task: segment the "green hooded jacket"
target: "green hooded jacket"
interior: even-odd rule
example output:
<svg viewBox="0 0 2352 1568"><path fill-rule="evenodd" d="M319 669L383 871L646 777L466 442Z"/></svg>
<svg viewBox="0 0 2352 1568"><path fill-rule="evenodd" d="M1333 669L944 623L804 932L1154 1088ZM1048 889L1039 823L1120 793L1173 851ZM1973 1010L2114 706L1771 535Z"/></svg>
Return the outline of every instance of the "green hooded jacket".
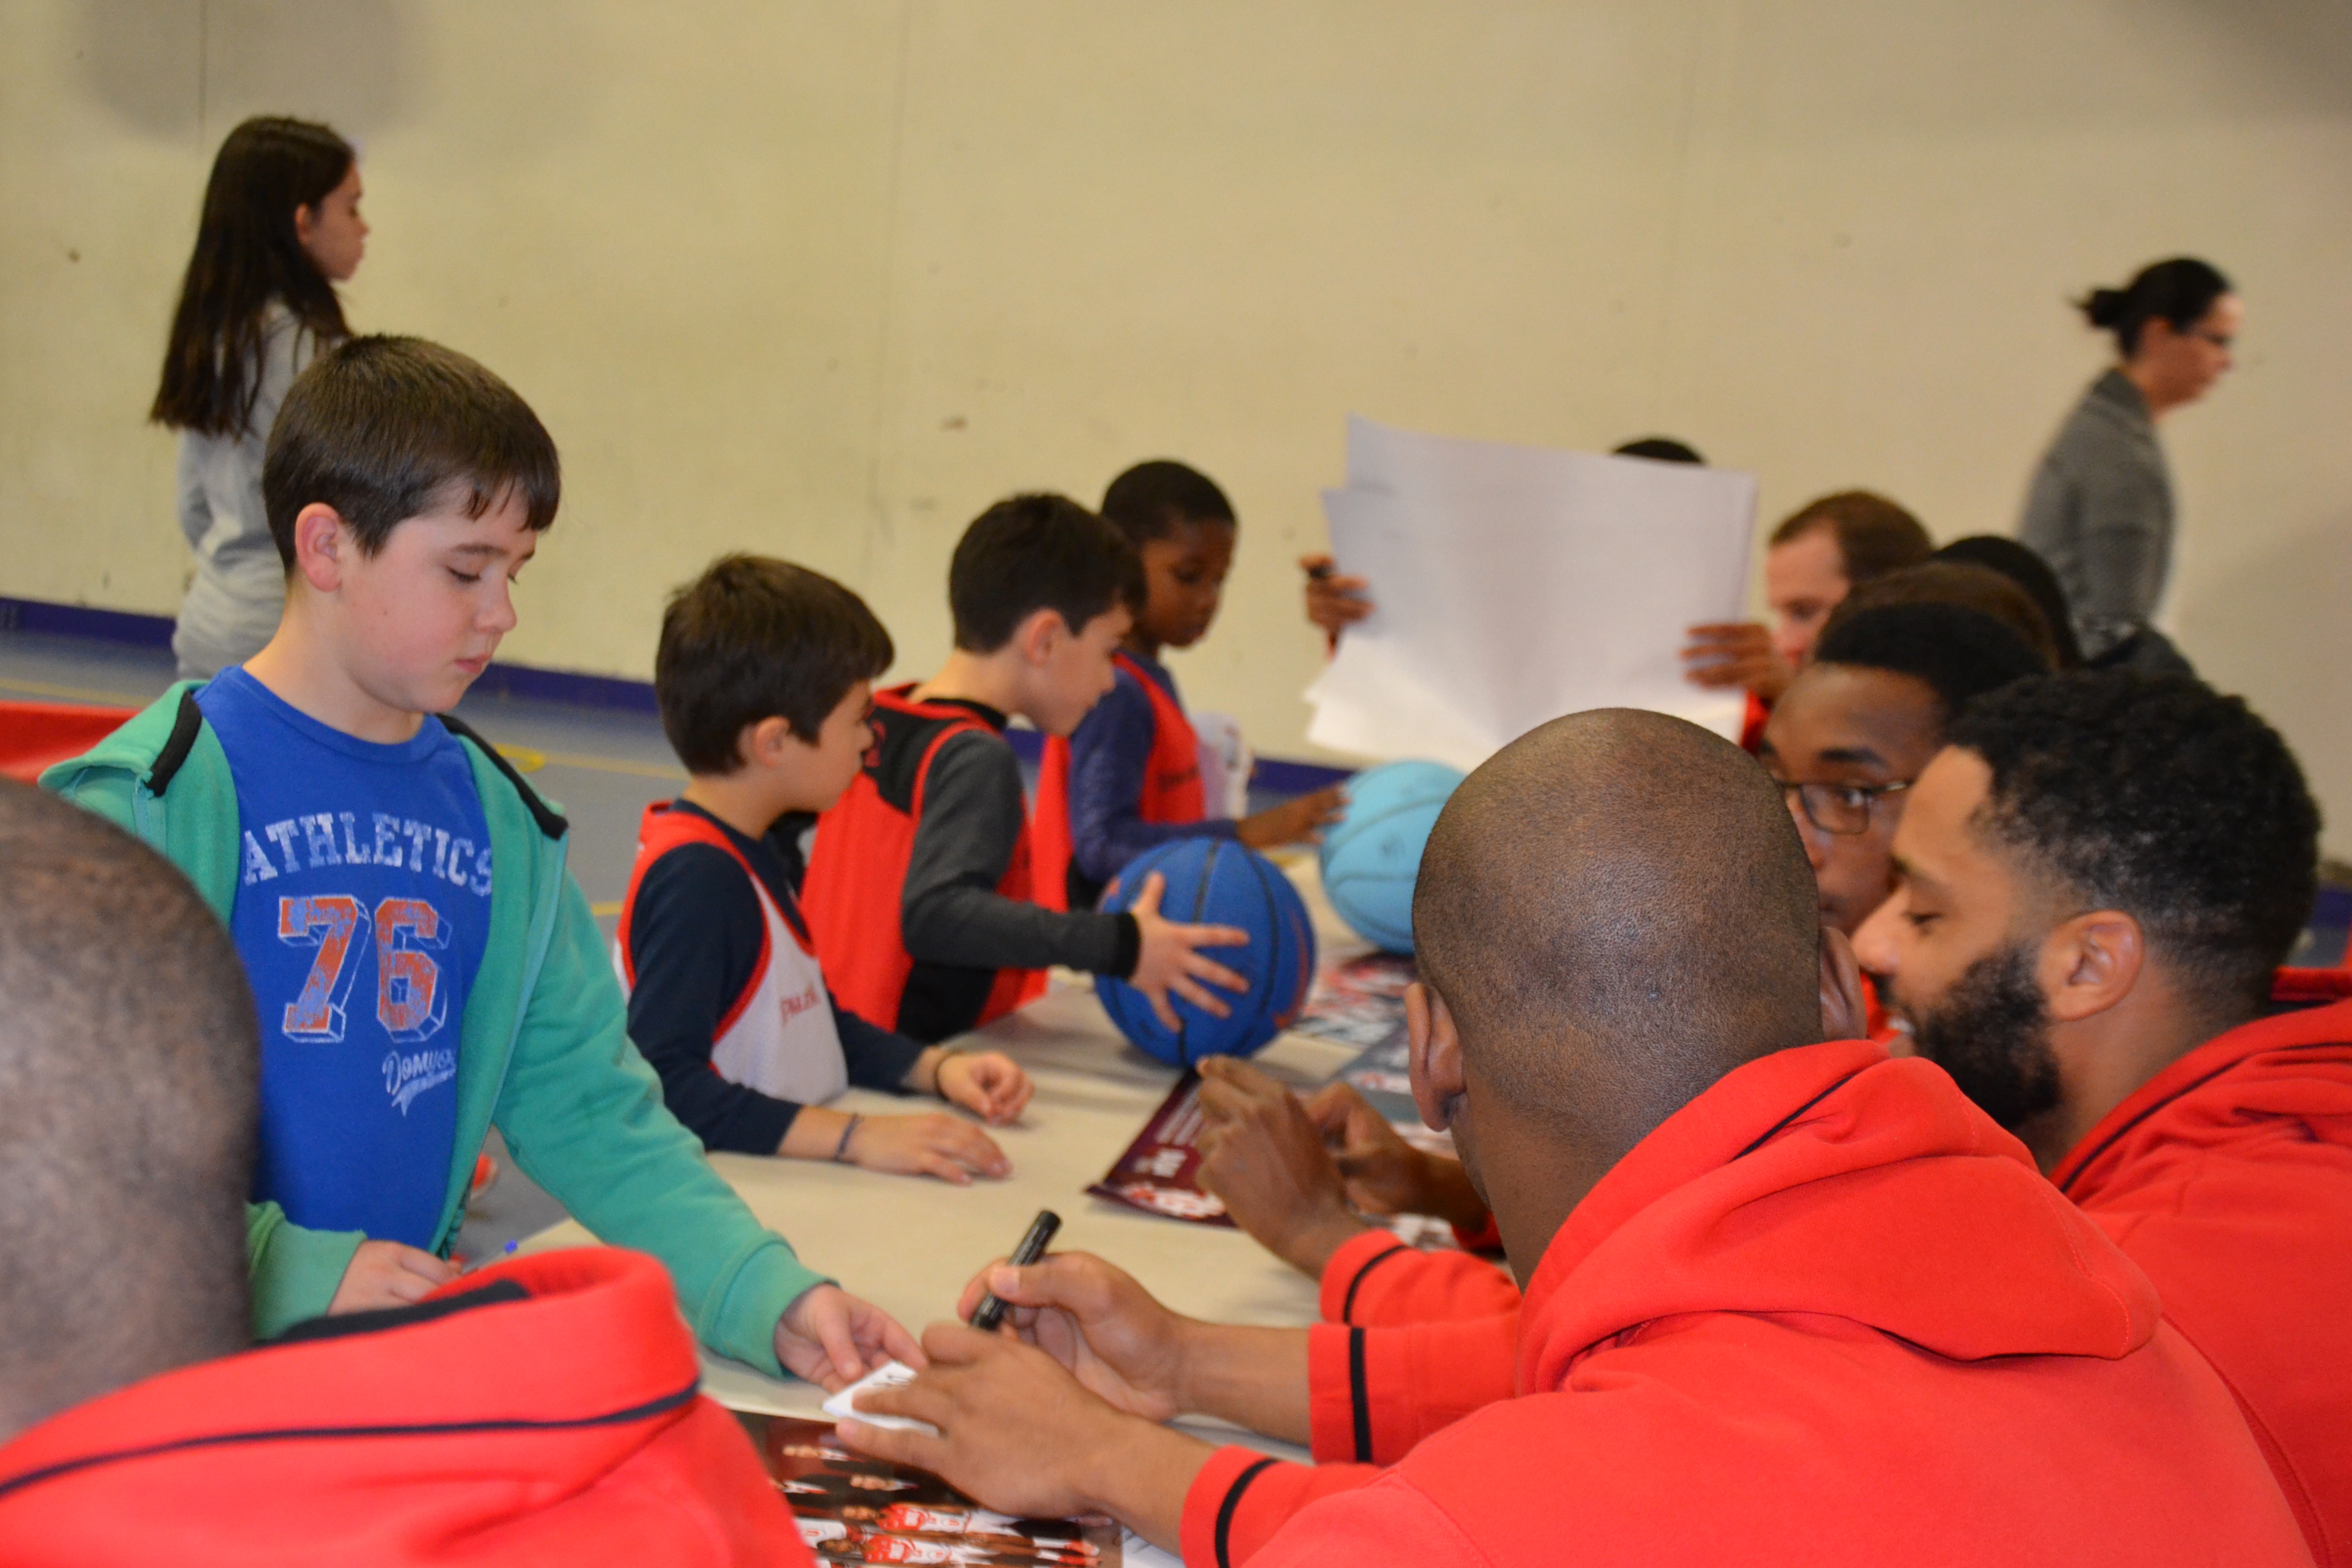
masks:
<svg viewBox="0 0 2352 1568"><path fill-rule="evenodd" d="M458 1056L456 1140L434 1251L446 1254L458 1228L477 1153L489 1126L497 1125L518 1164L604 1241L652 1253L667 1266L698 1338L713 1351L779 1374L772 1333L783 1310L822 1278L803 1266L783 1238L761 1226L665 1106L658 1079L625 1035L625 1005L608 952L583 893L566 870L566 825L471 731L447 721L466 748L489 831L494 875L488 942L464 1013ZM226 924L229 921L240 874L238 807L231 766L192 695L201 683L181 682L87 753L45 772L42 785L132 832L184 871ZM362 1235L312 1231L291 1224L275 1203L247 1208L253 1332L265 1339L326 1310Z"/></svg>

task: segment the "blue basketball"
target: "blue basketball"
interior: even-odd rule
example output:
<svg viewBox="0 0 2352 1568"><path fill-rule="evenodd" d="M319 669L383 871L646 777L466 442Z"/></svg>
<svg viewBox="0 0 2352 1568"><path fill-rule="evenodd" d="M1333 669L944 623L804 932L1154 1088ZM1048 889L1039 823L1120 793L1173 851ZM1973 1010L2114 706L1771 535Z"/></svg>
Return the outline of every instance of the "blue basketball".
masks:
<svg viewBox="0 0 2352 1568"><path fill-rule="evenodd" d="M1439 814L1465 774L1435 761L1408 760L1387 763L1359 773L1348 783L1349 802L1343 818L1324 829L1319 857L1324 890L1337 913L1355 931L1387 952L1412 952L1412 900L1423 847Z"/></svg>
<svg viewBox="0 0 2352 1568"><path fill-rule="evenodd" d="M1211 1055L1247 1056L1258 1050L1295 1019L1313 982L1317 950L1308 913L1297 891L1280 869L1253 850L1229 839L1195 837L1174 840L1133 859L1106 890L1100 908L1122 912L1155 870L1165 879L1160 913L1172 921L1233 926L1249 933L1249 944L1201 950L1247 980L1248 991L1236 994L1213 984L1206 988L1227 1003L1231 1016L1219 1019L1172 993L1170 999L1181 1025L1175 1032L1166 1028L1141 993L1122 980L1097 975L1097 993L1114 1024L1138 1047L1159 1060L1183 1067Z"/></svg>

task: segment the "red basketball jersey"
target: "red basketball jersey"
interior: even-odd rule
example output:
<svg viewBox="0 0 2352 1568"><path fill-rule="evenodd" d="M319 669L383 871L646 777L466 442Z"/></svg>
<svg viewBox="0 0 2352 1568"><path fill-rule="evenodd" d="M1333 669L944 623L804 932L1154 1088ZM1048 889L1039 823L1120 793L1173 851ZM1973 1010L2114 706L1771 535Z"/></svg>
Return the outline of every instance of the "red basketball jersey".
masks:
<svg viewBox="0 0 2352 1568"><path fill-rule="evenodd" d="M1157 825L1181 825L1200 822L1206 815L1197 736L1181 706L1129 654L1115 654L1117 665L1140 686L1151 704L1155 729L1137 806L1141 821ZM1069 869L1075 853L1068 801L1069 745L1066 739L1055 735L1046 740L1040 771L1033 827L1034 877L1037 901L1050 910L1067 910Z"/></svg>
<svg viewBox="0 0 2352 1568"><path fill-rule="evenodd" d="M920 964L906 949L901 920L905 880L923 806L925 781L941 746L952 736L972 731L994 733L989 722L961 705L914 701L911 685L874 694L877 743L842 798L819 817L801 903L835 1002L871 1023L929 1040L987 1023L1044 993L1044 971L1000 970L973 1017L941 1031L907 1015L910 984L925 988L918 969L937 970L947 966ZM1010 864L996 889L1003 897L1025 900L1032 897L1031 836L1025 823Z"/></svg>

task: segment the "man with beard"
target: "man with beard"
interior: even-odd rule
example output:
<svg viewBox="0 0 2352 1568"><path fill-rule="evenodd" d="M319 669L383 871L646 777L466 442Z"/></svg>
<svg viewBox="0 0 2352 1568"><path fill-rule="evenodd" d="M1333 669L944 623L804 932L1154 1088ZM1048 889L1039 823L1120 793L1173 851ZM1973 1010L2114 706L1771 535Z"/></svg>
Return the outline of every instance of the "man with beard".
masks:
<svg viewBox="0 0 2352 1568"><path fill-rule="evenodd" d="M1937 1069L1851 1037L1859 1007L1850 946L1819 923L1817 891L1778 790L1729 742L1658 713L1603 710L1559 719L1507 746L1459 786L1428 839L1412 910L1423 978L1407 992L1412 1092L1425 1121L1453 1131L1524 1286L1519 1395L1460 1420L1389 1469L1285 1465L1244 1447L1213 1448L1159 1423L1191 1409L1303 1437L1307 1332L1202 1324L1172 1315L1101 1259L1071 1253L974 1279L1014 1306L1012 1334L932 1324L926 1369L904 1386L862 1395L859 1409L930 1422L935 1435L842 1421L848 1446L933 1470L988 1507L1027 1515L1105 1511L1198 1565L1407 1563L1759 1563L2305 1562L2304 1542L2225 1387L2159 1318L2147 1280Z"/></svg>
<svg viewBox="0 0 2352 1568"><path fill-rule="evenodd" d="M2052 1180L2106 1230L2157 1285L2166 1313L2230 1383L2322 1563L2352 1563L2352 1341L2343 1317L2352 1296L2352 1002L2264 1017L2273 971L2291 948L2314 900L2318 815L2289 749L2245 704L2188 679L2109 672L2024 681L1972 707L1917 782L1895 840L1896 893L1859 931L1856 946L1925 1055L1945 1068L1970 1098L2024 1142Z"/></svg>

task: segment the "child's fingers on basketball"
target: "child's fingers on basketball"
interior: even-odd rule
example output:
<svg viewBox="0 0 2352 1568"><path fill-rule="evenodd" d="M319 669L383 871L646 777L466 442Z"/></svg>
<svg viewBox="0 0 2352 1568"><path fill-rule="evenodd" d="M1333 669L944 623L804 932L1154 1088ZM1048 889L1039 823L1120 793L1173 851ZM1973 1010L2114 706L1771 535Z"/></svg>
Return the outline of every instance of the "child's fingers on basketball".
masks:
<svg viewBox="0 0 2352 1568"><path fill-rule="evenodd" d="M1195 951L1186 955L1182 966L1184 974L1194 979L1207 981L1235 993L1245 993L1249 988L1247 979L1242 974L1202 952Z"/></svg>
<svg viewBox="0 0 2352 1568"><path fill-rule="evenodd" d="M1214 994L1188 977L1180 977L1172 982L1169 990L1213 1017L1223 1018L1230 1016L1230 1007ZM1171 1029L1181 1026L1171 1010L1164 1021Z"/></svg>
<svg viewBox="0 0 2352 1568"><path fill-rule="evenodd" d="M1213 925L1182 925L1176 928L1184 945L1191 948L1246 945L1250 940L1248 933L1239 928Z"/></svg>
<svg viewBox="0 0 2352 1568"><path fill-rule="evenodd" d="M1146 999L1162 1026L1172 1032L1181 1029L1181 1021L1169 1000L1169 991L1173 987L1161 987L1143 991Z"/></svg>

